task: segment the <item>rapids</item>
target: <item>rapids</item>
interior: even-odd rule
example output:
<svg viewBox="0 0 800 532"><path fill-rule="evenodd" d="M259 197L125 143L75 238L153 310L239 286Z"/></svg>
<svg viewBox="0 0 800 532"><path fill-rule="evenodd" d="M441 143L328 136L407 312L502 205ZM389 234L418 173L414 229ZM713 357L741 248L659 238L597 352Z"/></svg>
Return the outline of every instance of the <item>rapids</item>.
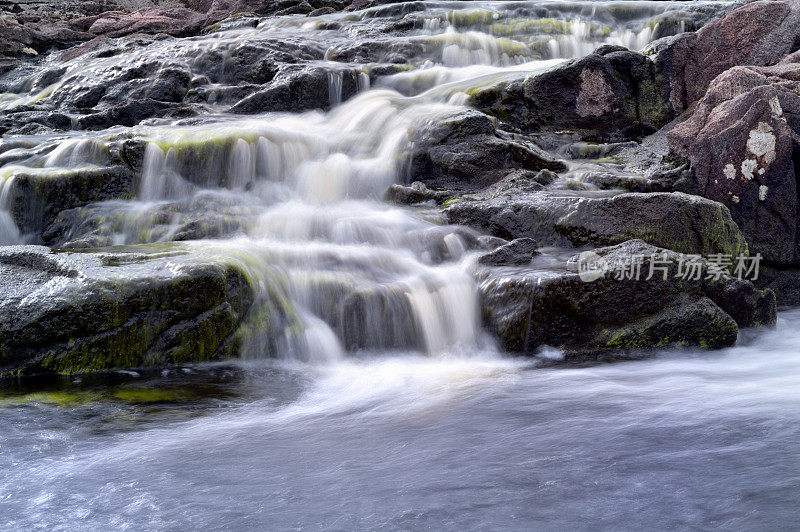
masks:
<svg viewBox="0 0 800 532"><path fill-rule="evenodd" d="M83 213L108 222L102 235L115 245L172 242L186 216L201 213L229 221L234 235L182 243L190 249L236 261L264 293L279 292L293 307L298 324L275 347L255 329L236 363L166 370L161 374L117 374L100 383L88 377L56 382L42 390L11 385L0 399L0 513L8 529L207 528L314 529L479 529L714 528L759 529L798 526L800 447L797 349L800 312L783 312L777 329L743 333L739 346L715 354L674 351L626 364L552 368L547 362L561 354L547 350L534 360L504 359L481 329L467 229L445 226L427 210L397 207L382 200L388 186L405 180L397 161L409 144L409 131L464 109L467 90L525 72L535 73L609 43L640 49L663 31L667 14L683 10L684 1L415 2L406 4L417 23L410 35L396 36L375 21L402 16L389 5L353 13L263 19L254 27L233 27L200 37L160 41L110 57L69 61L62 76L44 83L38 71L21 81L17 91L0 96L0 110L52 98L73 76L97 77L121 64L165 56L189 64L199 76L207 49L227 53L251 39L268 38L325 49L332 110L240 116L213 104L198 118L147 121L139 126L23 137L0 158L0 244L35 243L35 237L17 228L8 212L8 189L15 173L81 171L108 166L108 144L125 138L143 142L145 150L135 198L89 204ZM349 64L335 61L342 49L362 40L372 43L399 40L421 45L406 70L371 81L359 74L357 95L343 99L342 84ZM326 287L339 283L388 294L381 305L367 306L370 328L356 347L324 318ZM69 230L80 235L80 219Z"/></svg>
<svg viewBox="0 0 800 532"><path fill-rule="evenodd" d="M20 146L1 154L8 163L0 168L0 244L36 243L36 238L15 227L8 213L8 188L16 172L53 173L108 166L108 143L125 138L147 143L135 200L95 203L83 209L68 234L103 219L108 244L122 245L181 240L180 224L189 215L212 216L237 229L235 238L193 241L193 248L235 256L259 284L287 295L305 333L285 335L279 352L265 353L264 341L253 339L241 355L248 357L275 356L312 360L336 360L351 346L320 319L320 300L327 296L319 280L388 293L389 310L371 306L366 313L377 315L365 346L377 348L410 348L428 354L463 348L475 349L487 344L478 324L476 289L468 273L470 262L463 239L467 230L439 225L428 214L392 206L381 199L390 184L405 181L398 161L410 145L409 132L462 110L467 90L525 72L542 71L566 59L583 56L602 44L618 44L640 50L665 23L666 16L683 8L682 2L575 2L549 1L520 4L500 2L428 2L378 7L356 13L337 13L320 17L281 17L264 19L254 27L236 27L201 37L160 41L112 56L67 61L60 77L43 88L42 72L20 81L20 93L6 95L1 105L10 107L60 95L76 79L91 80L111 74L121 65L168 57L189 64L196 75L203 75L208 51L226 54L254 39L280 39L295 46L323 47L330 59L361 40L371 46L397 41L420 45L409 59L410 70L379 78L372 86L365 75L358 75L359 93L327 112L275 113L244 117L210 106L206 115L182 120L151 120L137 127L19 139ZM333 104L341 101L344 63L323 60ZM382 35L387 21L409 14L419 28L401 36Z"/></svg>

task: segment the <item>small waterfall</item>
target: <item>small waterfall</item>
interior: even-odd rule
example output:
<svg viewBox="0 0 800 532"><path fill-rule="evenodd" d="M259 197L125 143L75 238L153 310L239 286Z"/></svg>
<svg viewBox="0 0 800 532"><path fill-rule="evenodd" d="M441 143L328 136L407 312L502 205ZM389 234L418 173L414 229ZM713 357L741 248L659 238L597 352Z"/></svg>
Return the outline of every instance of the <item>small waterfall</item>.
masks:
<svg viewBox="0 0 800 532"><path fill-rule="evenodd" d="M73 212L71 234L85 234L98 246L180 240L196 252L232 262L246 271L259 296L237 340L243 357L280 356L314 362L338 361L350 351L414 351L437 355L460 347L475 348L481 336L476 285L468 271L469 254L462 229L438 226L410 211L381 202L387 187L399 180L398 169L409 144L409 132L425 123L439 120L463 109L470 88L550 68L563 60L587 54L602 44L619 44L639 50L655 35L651 18L676 8L668 3L631 2L617 3L552 2L541 4L488 5L430 4L402 21L411 23L385 51L388 56L396 44L409 68L376 78L370 62L316 62L327 71L329 110L241 117L215 112L174 123L154 122L125 131L132 139L145 144L137 199L93 203ZM58 87L75 76L102 76L122 63L169 56L222 85L236 77L236 52L261 39L297 41L327 32L325 58L333 58L363 36L383 43L391 36L376 36L378 9L332 18L283 17L262 21L257 28L240 28L190 40L168 39L110 57L87 57L66 63L61 80L47 90L2 96L2 107L58 95ZM119 139L119 130L90 136L50 137L45 144L34 138L2 171L6 178L0 191L0 242L17 243L23 239L8 213L15 176L20 172L56 172L67 169L104 167L112 164L107 142ZM321 23L335 22L338 30L319 29Z"/></svg>
<svg viewBox="0 0 800 532"><path fill-rule="evenodd" d="M20 232L12 218L10 211L10 195L15 177L13 175L4 180L0 186L0 245L12 245L21 243L21 236Z"/></svg>
<svg viewBox="0 0 800 532"><path fill-rule="evenodd" d="M329 98L330 106L333 107L338 106L342 101L343 73L340 71L332 71L328 73Z"/></svg>

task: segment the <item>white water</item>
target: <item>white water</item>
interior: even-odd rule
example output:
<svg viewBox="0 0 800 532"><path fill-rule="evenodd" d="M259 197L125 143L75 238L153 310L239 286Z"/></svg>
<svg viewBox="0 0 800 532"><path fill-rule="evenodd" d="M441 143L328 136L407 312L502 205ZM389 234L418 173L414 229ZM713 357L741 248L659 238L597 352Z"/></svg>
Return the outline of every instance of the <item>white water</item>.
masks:
<svg viewBox="0 0 800 532"><path fill-rule="evenodd" d="M425 44L413 70L382 78L372 89L360 74L361 93L342 103L343 69L331 61L328 79L332 110L244 117L214 113L189 125L165 124L139 126L125 133L147 141L137 200L91 206L114 223L106 242L119 245L176 239L187 212L218 215L239 226L239 237L229 241L202 241L193 247L241 258L258 283L290 299L294 333L282 335L280 355L307 360L339 360L352 344L325 313L332 286L347 286L336 298L358 293L372 298L362 310L372 320L361 325L368 345L379 348L411 347L429 355L452 349L475 349L486 344L478 324L476 289L467 272L469 262L459 231L439 226L381 200L388 186L402 180L397 163L409 146L409 131L460 111L468 88L550 68L565 58L581 56L606 42L641 47L649 40L649 6L637 20L609 28L574 12L564 24L525 22L549 28L545 33L527 33L501 3L430 5L422 30L397 38ZM68 62L64 80L78 74L102 76L117 64L167 56L195 64L207 48L226 50L255 38L300 35L312 42L340 38L302 17L264 20L257 28L240 29L189 40L165 41L115 57ZM104 165L107 158L103 132L53 141L13 166L0 169L10 185L16 168L67 169ZM347 35L371 35L370 17L336 14L322 19L348 25ZM9 226L7 213L2 214L0 236L6 244L30 239ZM258 356L265 343L257 341L244 348L244 356ZM580 11L579 4L553 4L553 8ZM675 8L668 3L655 9L663 11ZM4 196L0 208L10 204Z"/></svg>
<svg viewBox="0 0 800 532"><path fill-rule="evenodd" d="M227 216L241 226L235 237L184 243L195 250L232 260L245 269L264 294L277 295L291 307L290 332L276 336L257 327L242 351L241 373L223 371L221 390L175 404L129 405L117 400L58 408L44 395L0 404L0 521L9 529L440 529L770 529L798 527L800 494L798 312L782 313L777 331L747 332L737 347L717 353L685 351L661 353L651 360L588 367L532 368L538 361L501 358L480 330L474 282L460 229L439 226L418 213L383 203L385 188L400 179L395 158L407 147L409 129L461 110L467 88L546 68L610 42L640 48L651 36L646 17L602 30L587 2L542 2L563 7L570 30L560 34L492 35L491 24L459 24L457 13L486 9L505 14L501 3L433 4L420 31L403 39L439 44L415 60L417 68L388 77L341 102L341 71L330 71L332 111L236 117L214 111L195 124L152 123L123 131L148 142L137 199L90 206L114 221L111 242L125 244L173 240L186 213ZM1 169L0 205L7 206L15 172L105 166L104 142L118 131L35 138L23 157ZM314 28L318 21L292 17L185 42L170 41L120 57L70 64L67 76L156 53L191 61L198 49L231 47L263 34L325 40L334 37ZM359 335L366 348L347 349L350 332L329 315L330 304L353 294L379 294L365 304ZM207 368L188 368L146 381L151 386L204 387ZM369 23L351 15L331 15L323 20L342 20L353 38L369 33ZM0 242L25 242L5 211L0 211ZM188 164L187 147L207 156L216 145L224 148L200 164ZM36 93L5 97L0 105L13 106L45 96ZM656 13L677 7L673 2L635 2ZM98 392L89 382L71 385L83 394ZM265 363L267 353L282 360Z"/></svg>

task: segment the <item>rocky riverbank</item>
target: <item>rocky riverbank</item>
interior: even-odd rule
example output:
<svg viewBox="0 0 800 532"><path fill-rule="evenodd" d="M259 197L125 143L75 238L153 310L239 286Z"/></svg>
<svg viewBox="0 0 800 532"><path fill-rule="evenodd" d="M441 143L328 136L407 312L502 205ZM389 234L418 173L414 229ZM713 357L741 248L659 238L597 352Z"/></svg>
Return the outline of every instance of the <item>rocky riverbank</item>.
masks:
<svg viewBox="0 0 800 532"><path fill-rule="evenodd" d="M582 4L467 4L298 1L191 1L132 10L102 2L3 8L0 93L0 234L0 287L0 373L81 372L251 356L339 356L349 351L407 349L433 352L474 341L473 320L505 350L535 355L543 345L559 347L569 359L623 358L668 345L695 345L711 349L733 345L741 328L774 325L778 305L800 305L800 3L791 1L602 4L588 16ZM585 270L587 257L603 269Z"/></svg>

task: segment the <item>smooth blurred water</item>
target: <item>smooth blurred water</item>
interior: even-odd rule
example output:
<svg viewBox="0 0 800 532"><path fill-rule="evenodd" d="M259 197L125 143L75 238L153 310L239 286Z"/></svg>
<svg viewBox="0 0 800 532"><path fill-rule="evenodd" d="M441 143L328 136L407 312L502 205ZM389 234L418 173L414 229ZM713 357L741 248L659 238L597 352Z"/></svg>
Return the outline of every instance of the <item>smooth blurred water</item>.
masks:
<svg viewBox="0 0 800 532"><path fill-rule="evenodd" d="M384 77L373 88L359 78L360 94L341 103L341 73L330 63L331 112L228 116L211 107L207 116L179 123L152 121L136 128L32 138L1 169L0 208L6 208L15 173L64 171L108 165L105 144L121 134L148 141L137 199L112 201L86 207L98 219L114 219L112 244L172 241L185 213L220 214L242 225L233 238L185 243L185 247L235 261L265 293L278 293L291 304L303 328L268 362L259 342L251 342L235 366L184 367L150 375L83 376L79 382L3 382L0 402L0 528L12 530L196 529L449 530L717 529L766 530L800 528L800 310L782 313L777 330L744 331L737 347L719 352L671 351L640 361L592 366L549 366L557 352L546 351L540 359L511 359L495 353L479 326L476 291L458 228L440 226L414 212L381 201L387 186L402 179L395 164L412 128L463 111L467 88L548 68L608 43L640 48L652 37L651 17L683 8L681 2L426 2L422 29L401 39L426 44L414 70ZM263 35L324 43L330 57L351 38L375 38L370 13L272 19L252 27L186 40L169 40L111 58L70 62L64 78L84 73L98 75L120 63L167 56L197 66L207 49L226 51ZM323 320L333 289L383 296L364 313L374 320L365 342L394 351L346 350L340 330ZM1 106L12 107L58 94L58 86L2 97ZM6 210L0 210L0 243L26 242ZM338 34L317 27L332 20L346 29ZM496 26L494 13L516 22ZM396 348L401 336L413 345Z"/></svg>
<svg viewBox="0 0 800 532"><path fill-rule="evenodd" d="M531 360L502 358L492 354L428 357L359 358L325 366L250 364L231 369L193 368L193 374L127 380L118 386L177 386L197 391L196 397L144 404L97 398L79 406L54 406L45 395L4 400L0 409L0 515L6 529L180 529L465 530L664 529L791 530L800 524L800 309L782 313L776 330L746 331L737 347L718 352L667 352L642 361L586 366L535 367ZM70 389L106 393L109 386L94 388L84 383Z"/></svg>

